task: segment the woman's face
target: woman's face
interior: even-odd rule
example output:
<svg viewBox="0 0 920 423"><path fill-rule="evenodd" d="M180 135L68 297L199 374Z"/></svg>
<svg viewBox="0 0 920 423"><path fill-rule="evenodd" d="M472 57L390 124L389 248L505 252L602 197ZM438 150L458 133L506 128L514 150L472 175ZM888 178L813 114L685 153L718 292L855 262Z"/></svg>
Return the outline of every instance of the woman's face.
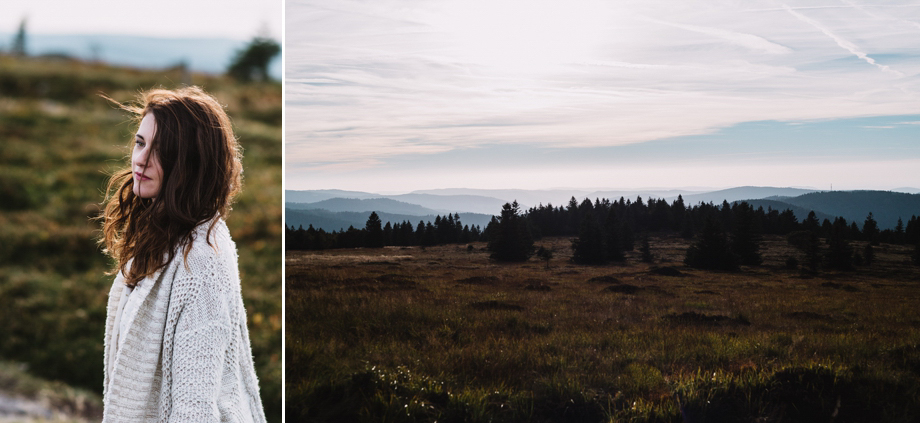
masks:
<svg viewBox="0 0 920 423"><path fill-rule="evenodd" d="M132 169L134 176L133 190L134 194L142 198L154 198L158 195L162 182L162 168L152 145L152 141L156 130L156 125L153 112L148 112L142 119L136 134L132 155Z"/></svg>

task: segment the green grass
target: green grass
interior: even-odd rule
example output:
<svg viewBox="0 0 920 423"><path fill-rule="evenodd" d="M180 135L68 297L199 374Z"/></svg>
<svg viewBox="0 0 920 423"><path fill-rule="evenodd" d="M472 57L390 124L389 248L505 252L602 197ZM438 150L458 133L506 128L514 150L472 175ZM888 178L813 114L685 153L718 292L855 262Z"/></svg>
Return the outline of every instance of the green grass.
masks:
<svg viewBox="0 0 920 423"><path fill-rule="evenodd" d="M627 266L579 266L568 263L571 252L569 239L543 240L557 249L549 271L538 261L507 265L492 264L479 244L472 255L460 246L287 253L287 416L305 421L505 422L556 421L682 421L681 410L695 421L828 421L836 409L836 421L916 421L920 416L920 314L916 310L920 269L908 265L908 249L886 245L877 265L852 272L802 277L798 271L785 269L785 256L794 253L781 238L768 238L764 265L730 274L689 269L680 264L687 242L672 238L653 238L652 245L660 261L647 266L632 256ZM683 277L660 276L649 266L671 266L683 273Z"/></svg>
<svg viewBox="0 0 920 423"><path fill-rule="evenodd" d="M99 225L91 219L99 214L108 173L127 164L132 127L129 117L96 95L102 92L120 101L132 100L137 92L154 87L176 88L183 76L176 70L150 71L76 62L56 62L16 59L0 55L0 183L0 340L0 359L23 363L31 374L100 393L102 386L102 346L106 299L113 277L105 275L112 267L96 243ZM250 334L265 410L271 421L281 421L281 233L281 84L241 84L223 77L192 73L190 81L216 96L227 108L244 151L244 189L227 221L237 245L245 305L249 319Z"/></svg>

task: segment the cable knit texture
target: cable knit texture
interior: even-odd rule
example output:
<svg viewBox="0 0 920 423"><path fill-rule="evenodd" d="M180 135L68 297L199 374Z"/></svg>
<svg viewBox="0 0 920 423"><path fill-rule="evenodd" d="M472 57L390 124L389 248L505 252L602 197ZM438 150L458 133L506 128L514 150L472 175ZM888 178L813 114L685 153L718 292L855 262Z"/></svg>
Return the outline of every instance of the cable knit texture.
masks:
<svg viewBox="0 0 920 423"><path fill-rule="evenodd" d="M127 333L121 333L116 321L122 294L126 291L123 274L116 277L109 295L105 335L104 422L264 422L265 418L259 395L240 288L236 247L223 220L218 220L211 234L211 246L204 240L210 221L196 227L192 249L184 261L181 247L175 258L162 270L141 281L130 295L142 297L138 307L125 309L119 319L126 320Z"/></svg>

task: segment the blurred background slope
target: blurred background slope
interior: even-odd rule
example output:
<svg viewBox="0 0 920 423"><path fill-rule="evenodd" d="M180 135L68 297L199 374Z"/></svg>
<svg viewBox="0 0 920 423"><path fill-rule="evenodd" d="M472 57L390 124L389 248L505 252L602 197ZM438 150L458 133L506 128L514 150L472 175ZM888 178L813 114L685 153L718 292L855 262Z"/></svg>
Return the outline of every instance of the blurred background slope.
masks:
<svg viewBox="0 0 920 423"><path fill-rule="evenodd" d="M99 417L102 382L103 339L106 298L114 277L105 274L114 266L97 245L99 224L92 219L99 214L108 175L127 164L134 128L129 116L96 95L101 92L121 102L133 100L138 92L152 88L175 88L189 84L199 85L225 105L244 150L244 189L227 221L238 248L243 293L264 407L270 421L281 421L281 159L281 84L264 70L281 49L271 38L260 36L237 48L227 60L227 70L247 59L246 53L261 48L258 57L270 56L266 64L238 65L232 76L198 72L183 63L164 68L124 67L62 54L30 55L28 49L17 50L17 38L28 35L22 26L0 55L0 340L0 391L21 400L40 399L53 412L72 413L69 417L93 419Z"/></svg>

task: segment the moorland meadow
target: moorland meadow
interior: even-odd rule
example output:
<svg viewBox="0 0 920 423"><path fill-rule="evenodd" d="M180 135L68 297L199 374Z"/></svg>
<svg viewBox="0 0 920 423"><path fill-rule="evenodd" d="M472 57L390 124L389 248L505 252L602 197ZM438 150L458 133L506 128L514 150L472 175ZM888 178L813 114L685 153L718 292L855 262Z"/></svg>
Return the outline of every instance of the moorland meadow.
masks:
<svg viewBox="0 0 920 423"><path fill-rule="evenodd" d="M134 128L128 115L97 95L101 92L120 102L132 101L138 92L155 87L175 88L185 84L199 85L224 103L244 151L244 189L228 219L229 229L237 245L244 300L247 309L252 347L265 411L271 421L281 421L281 324L282 302L281 177L281 84L277 82L242 83L228 77L188 72L184 69L144 70L59 58L18 58L0 55L0 273L0 388L20 396L41 400L74 417L97 418L101 410L103 343L106 299L113 280L111 263L97 244L99 225L97 221L108 175L126 164Z"/></svg>
<svg viewBox="0 0 920 423"><path fill-rule="evenodd" d="M911 263L912 246L879 243L872 264L845 271L825 268L813 273L788 260L800 254L784 236L764 235L760 250L763 263L734 271L700 270L683 264L692 240L676 235L650 236L650 259L643 260L638 250L627 252L623 262L601 265L573 264L573 237L546 237L534 243L554 252L548 262L535 258L515 264L492 261L485 242L428 246L398 246L286 252L286 410L289 421L428 422L821 422L910 422L920 420L920 315L918 311L920 268ZM862 251L866 242L853 242L853 250ZM830 248L822 240L821 254Z"/></svg>

